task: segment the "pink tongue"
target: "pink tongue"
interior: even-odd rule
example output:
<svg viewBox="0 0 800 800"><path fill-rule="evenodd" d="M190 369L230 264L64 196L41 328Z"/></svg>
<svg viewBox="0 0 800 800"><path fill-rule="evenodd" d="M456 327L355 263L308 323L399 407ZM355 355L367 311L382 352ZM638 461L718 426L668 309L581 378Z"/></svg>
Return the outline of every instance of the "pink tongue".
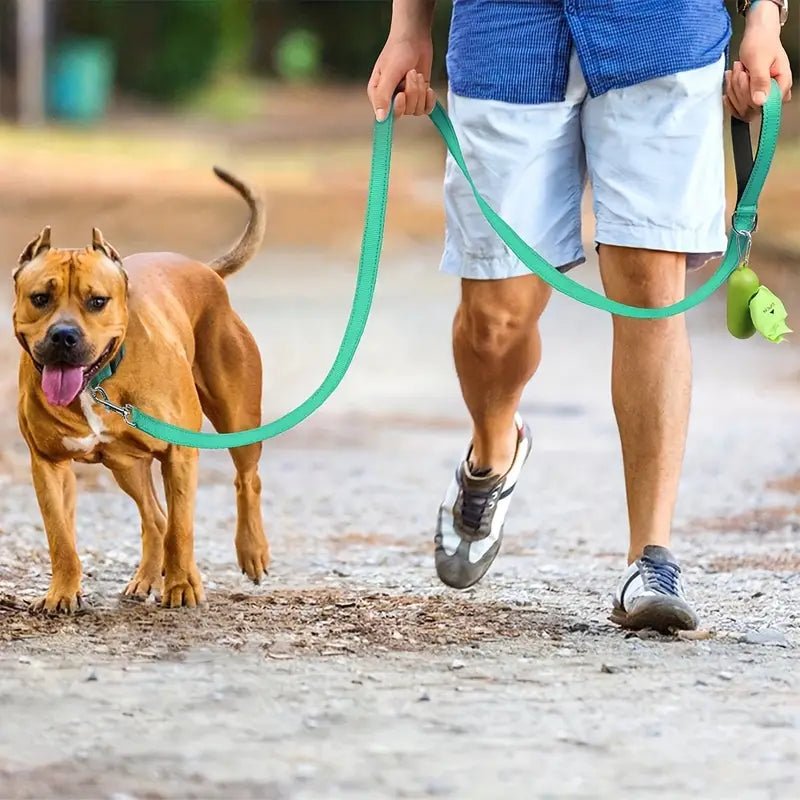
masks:
<svg viewBox="0 0 800 800"><path fill-rule="evenodd" d="M42 388L48 402L57 406L68 406L79 394L83 386L84 368L79 366L50 365L43 367L42 380Z"/></svg>

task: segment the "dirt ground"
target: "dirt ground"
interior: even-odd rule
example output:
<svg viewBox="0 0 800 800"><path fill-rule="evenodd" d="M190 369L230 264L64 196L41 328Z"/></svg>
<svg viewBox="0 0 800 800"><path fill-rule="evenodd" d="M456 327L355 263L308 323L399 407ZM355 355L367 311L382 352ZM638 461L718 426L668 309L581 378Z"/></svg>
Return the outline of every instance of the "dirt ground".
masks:
<svg viewBox="0 0 800 800"><path fill-rule="evenodd" d="M138 560L138 524L134 508L99 467L79 470L79 541L90 611L70 619L31 616L26 603L46 588L50 568L24 450L13 420L16 350L8 313L1 319L0 396L9 412L0 416L0 798L315 798L730 798L795 798L800 790L800 537L800 465L796 449L799 361L795 345L733 340L724 330L724 311L718 297L690 315L697 382L674 542L704 629L698 639L624 634L607 621L611 593L625 563L625 514L621 466L608 389L610 322L604 315L556 297L544 319L545 361L522 406L535 435L534 456L521 481L500 558L481 586L459 594L438 585L431 565L435 508L469 432L448 350L457 286L437 273L439 151L408 133L399 145L389 224L390 236L373 317L356 362L339 392L311 421L265 447L263 503L275 560L260 587L248 586L234 565L232 472L226 453L203 454L197 513L197 556L210 598L207 609L173 612L117 599ZM265 416L276 417L313 390L332 358L347 315L359 230L365 142L344 138L320 161L310 146L279 144L265 155L241 145L231 166L255 170L275 212L262 256L229 283L233 301L261 344L265 365ZM59 242L80 243L95 223L123 253L142 247L174 248L209 257L237 233L243 210L197 168L214 146L199 140L169 161L149 146L120 155L87 135L61 138L61 160L27 134L0 131L15 149L0 157L0 248L9 265L26 240L47 221ZM771 287L800 302L795 261L774 253L761 259ZM596 266L589 264L575 275L597 287Z"/></svg>

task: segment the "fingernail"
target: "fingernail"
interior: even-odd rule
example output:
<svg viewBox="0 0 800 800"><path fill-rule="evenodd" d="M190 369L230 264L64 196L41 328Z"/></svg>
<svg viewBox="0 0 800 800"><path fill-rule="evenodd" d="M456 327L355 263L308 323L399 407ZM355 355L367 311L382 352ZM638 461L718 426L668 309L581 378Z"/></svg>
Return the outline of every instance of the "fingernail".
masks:
<svg viewBox="0 0 800 800"><path fill-rule="evenodd" d="M766 102L767 96L765 92L761 91L756 91L753 96L753 100L756 105L762 106Z"/></svg>
<svg viewBox="0 0 800 800"><path fill-rule="evenodd" d="M375 114L377 122L383 122L386 118L386 110L382 108L377 108Z"/></svg>

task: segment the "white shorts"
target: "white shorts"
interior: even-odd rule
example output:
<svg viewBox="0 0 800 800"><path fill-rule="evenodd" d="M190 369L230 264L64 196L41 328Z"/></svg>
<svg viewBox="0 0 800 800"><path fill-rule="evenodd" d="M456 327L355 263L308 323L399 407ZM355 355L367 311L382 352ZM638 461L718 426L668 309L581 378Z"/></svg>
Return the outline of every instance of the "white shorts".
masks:
<svg viewBox="0 0 800 800"><path fill-rule="evenodd" d="M596 243L686 253L688 268L697 267L726 249L722 87L725 58L713 65L649 81L594 98L590 97L576 56L573 51L565 101L532 106L448 95L449 112L475 183L490 205L535 249L552 264L564 270L585 261L581 232L581 202L588 174L592 186ZM499 279L530 274L486 223L462 174L448 155L445 177L446 236L441 270L467 279Z"/></svg>

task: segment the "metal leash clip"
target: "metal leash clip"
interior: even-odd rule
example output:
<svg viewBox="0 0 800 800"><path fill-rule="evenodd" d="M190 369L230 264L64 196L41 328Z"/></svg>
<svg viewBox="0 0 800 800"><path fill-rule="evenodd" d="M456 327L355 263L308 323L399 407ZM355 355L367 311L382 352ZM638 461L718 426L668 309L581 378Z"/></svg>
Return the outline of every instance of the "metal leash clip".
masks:
<svg viewBox="0 0 800 800"><path fill-rule="evenodd" d="M752 246L752 233L749 231L740 231L735 226L731 226L737 236L738 264L748 264ZM743 237L745 240L744 247L742 241Z"/></svg>
<svg viewBox="0 0 800 800"><path fill-rule="evenodd" d="M135 427L132 417L132 406L129 404L122 406L117 405L111 402L107 394L103 388L99 386L89 389L93 400L102 406L107 410L122 416L125 422L132 427Z"/></svg>

